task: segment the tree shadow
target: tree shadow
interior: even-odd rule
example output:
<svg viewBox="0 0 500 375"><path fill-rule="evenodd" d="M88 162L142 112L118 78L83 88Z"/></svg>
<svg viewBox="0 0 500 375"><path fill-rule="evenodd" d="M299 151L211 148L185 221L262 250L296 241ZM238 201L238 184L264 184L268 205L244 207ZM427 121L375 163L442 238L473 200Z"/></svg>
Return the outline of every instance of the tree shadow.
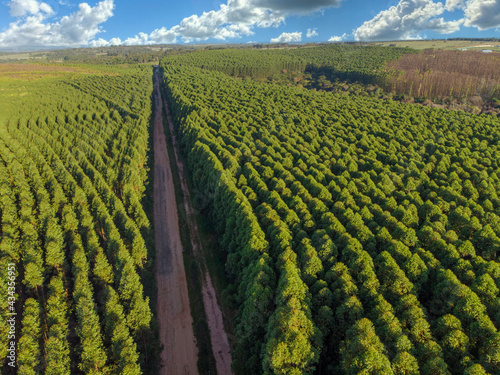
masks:
<svg viewBox="0 0 500 375"><path fill-rule="evenodd" d="M367 73L358 71L354 71L338 70L333 67L329 66L325 66L319 67L309 65L311 66L306 67L305 73L309 73L314 80L319 80L321 76L323 76L330 81L343 81L347 83L359 83L368 85L369 84L378 84L382 81L380 75Z"/></svg>

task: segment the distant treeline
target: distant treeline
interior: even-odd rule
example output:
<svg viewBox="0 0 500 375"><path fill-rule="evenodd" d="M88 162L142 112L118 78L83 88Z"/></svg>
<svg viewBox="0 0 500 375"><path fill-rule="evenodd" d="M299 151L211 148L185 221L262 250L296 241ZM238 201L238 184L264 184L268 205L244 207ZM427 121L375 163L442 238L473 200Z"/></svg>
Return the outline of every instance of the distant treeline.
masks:
<svg viewBox="0 0 500 375"><path fill-rule="evenodd" d="M286 81L283 75L295 75L294 81L303 83L303 75L307 75L306 86L312 88L330 87L334 84L345 83L355 83L365 85L374 85L389 93L423 100L428 99L440 101L450 98L470 101L473 97L473 104L481 107L484 101L496 101L500 95L500 54L494 53L488 54L476 51L458 51L426 50L419 52L409 48L392 48L376 46L343 45L324 45L316 47L271 50L267 49L239 50L230 49L194 52L173 57L165 61L166 64L195 66L205 69L219 71L234 77L247 77L258 80Z"/></svg>
<svg viewBox="0 0 500 375"><path fill-rule="evenodd" d="M500 53L485 53L478 51L456 51L434 50L424 50L418 54L402 56L400 59L392 61L388 64L388 69L391 73L385 85L386 89L393 92L421 98L445 98L449 97L460 98L469 98L473 96L478 96L487 100L493 97L495 90L500 91Z"/></svg>
<svg viewBox="0 0 500 375"><path fill-rule="evenodd" d="M367 82L374 82L380 80L385 73L382 69L387 61L395 60L405 54L417 51L406 48L392 48L373 46L366 47L347 45L325 45L320 47L271 50L235 50L231 49L207 51L201 51L177 56L164 61L179 66L183 65L196 66L204 69L220 71L229 75L239 77L248 77L256 79L268 78L275 74L290 70L300 73L321 71L330 80L345 80Z"/></svg>

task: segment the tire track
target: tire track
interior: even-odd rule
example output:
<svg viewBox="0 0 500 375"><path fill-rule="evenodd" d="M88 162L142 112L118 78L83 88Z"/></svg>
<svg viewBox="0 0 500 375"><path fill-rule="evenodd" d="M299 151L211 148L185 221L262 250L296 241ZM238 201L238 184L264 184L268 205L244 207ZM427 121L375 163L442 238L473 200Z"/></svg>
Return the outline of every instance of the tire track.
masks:
<svg viewBox="0 0 500 375"><path fill-rule="evenodd" d="M177 207L174 187L163 126L162 105L159 81L159 70L155 66L154 74L155 111L154 128L154 215L156 257L157 307L157 316L160 332L160 340L164 346L161 356L163 366L160 371L160 375L198 374L197 364L198 358L198 351L193 330L193 321L190 310L187 283L182 254L183 252L179 229Z"/></svg>
<svg viewBox="0 0 500 375"><path fill-rule="evenodd" d="M202 294L205 313L210 333L211 343L216 365L218 375L231 375L231 364L232 360L228 338L224 328L222 311L216 299L216 294L201 251L201 242L198 231L194 210L191 204L191 199L184 172L184 167L183 163L179 157L179 148L175 134L173 123L165 97L162 96L163 105L165 106L170 134L174 148L175 161L177 165L180 183L183 194L183 204L187 218L192 248L199 268L204 276L202 284Z"/></svg>

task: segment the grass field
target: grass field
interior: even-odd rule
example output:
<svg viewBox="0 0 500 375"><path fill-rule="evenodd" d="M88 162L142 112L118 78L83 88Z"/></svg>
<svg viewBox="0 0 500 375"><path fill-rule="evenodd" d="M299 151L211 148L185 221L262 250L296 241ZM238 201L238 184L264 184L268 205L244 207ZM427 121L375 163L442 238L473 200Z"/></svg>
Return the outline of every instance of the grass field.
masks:
<svg viewBox="0 0 500 375"><path fill-rule="evenodd" d="M26 52L22 53L1 53L0 56L0 62L7 62L13 60L19 60L38 59L42 59L46 57L46 55L40 55L40 52L34 52L36 53L29 52Z"/></svg>
<svg viewBox="0 0 500 375"><path fill-rule="evenodd" d="M500 42L475 41L463 40L453 40L449 41L445 40L415 40L411 41L401 41L379 42L374 43L380 46L388 46L393 45L399 47L408 47L420 50L423 49L436 49L453 50L463 48L474 50L488 49L494 51L500 51Z"/></svg>
<svg viewBox="0 0 500 375"><path fill-rule="evenodd" d="M73 66L60 64L14 63L6 63L4 64L0 64L0 88L2 83L12 82L16 83L20 80L25 81L30 81L45 78L51 78L65 75L80 74L100 74L115 75L116 73L110 71L110 68L102 66L97 67Z"/></svg>

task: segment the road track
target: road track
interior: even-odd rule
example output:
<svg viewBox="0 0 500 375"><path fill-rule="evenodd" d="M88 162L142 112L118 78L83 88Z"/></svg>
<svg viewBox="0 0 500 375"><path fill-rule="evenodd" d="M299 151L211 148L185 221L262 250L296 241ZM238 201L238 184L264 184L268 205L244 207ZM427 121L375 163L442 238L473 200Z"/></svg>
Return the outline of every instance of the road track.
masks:
<svg viewBox="0 0 500 375"><path fill-rule="evenodd" d="M163 125L162 104L160 86L159 70L155 67L154 74L154 98L155 102L154 127L154 216L156 259L156 279L158 295L157 302L157 316L160 333L160 339L164 347L161 355L162 367L160 371L160 375L193 375L198 374L197 364L198 358L198 351L193 330L193 321L190 309L186 276L183 259L183 250L179 230L177 206L171 169L167 149Z"/></svg>
<svg viewBox="0 0 500 375"><path fill-rule="evenodd" d="M189 235L194 255L199 268L204 276L202 283L202 295L206 319L209 329L213 354L216 362L217 375L231 375L231 365L232 359L227 335L224 328L222 311L216 297L216 295L210 275L207 269L201 249L201 241L194 211L191 201L190 195L184 171L184 166L179 154L179 147L175 133L174 128L167 101L163 95L163 104L165 108L167 116L168 127L174 150L174 156L177 167L181 187L183 195L183 205L186 213L189 230Z"/></svg>

